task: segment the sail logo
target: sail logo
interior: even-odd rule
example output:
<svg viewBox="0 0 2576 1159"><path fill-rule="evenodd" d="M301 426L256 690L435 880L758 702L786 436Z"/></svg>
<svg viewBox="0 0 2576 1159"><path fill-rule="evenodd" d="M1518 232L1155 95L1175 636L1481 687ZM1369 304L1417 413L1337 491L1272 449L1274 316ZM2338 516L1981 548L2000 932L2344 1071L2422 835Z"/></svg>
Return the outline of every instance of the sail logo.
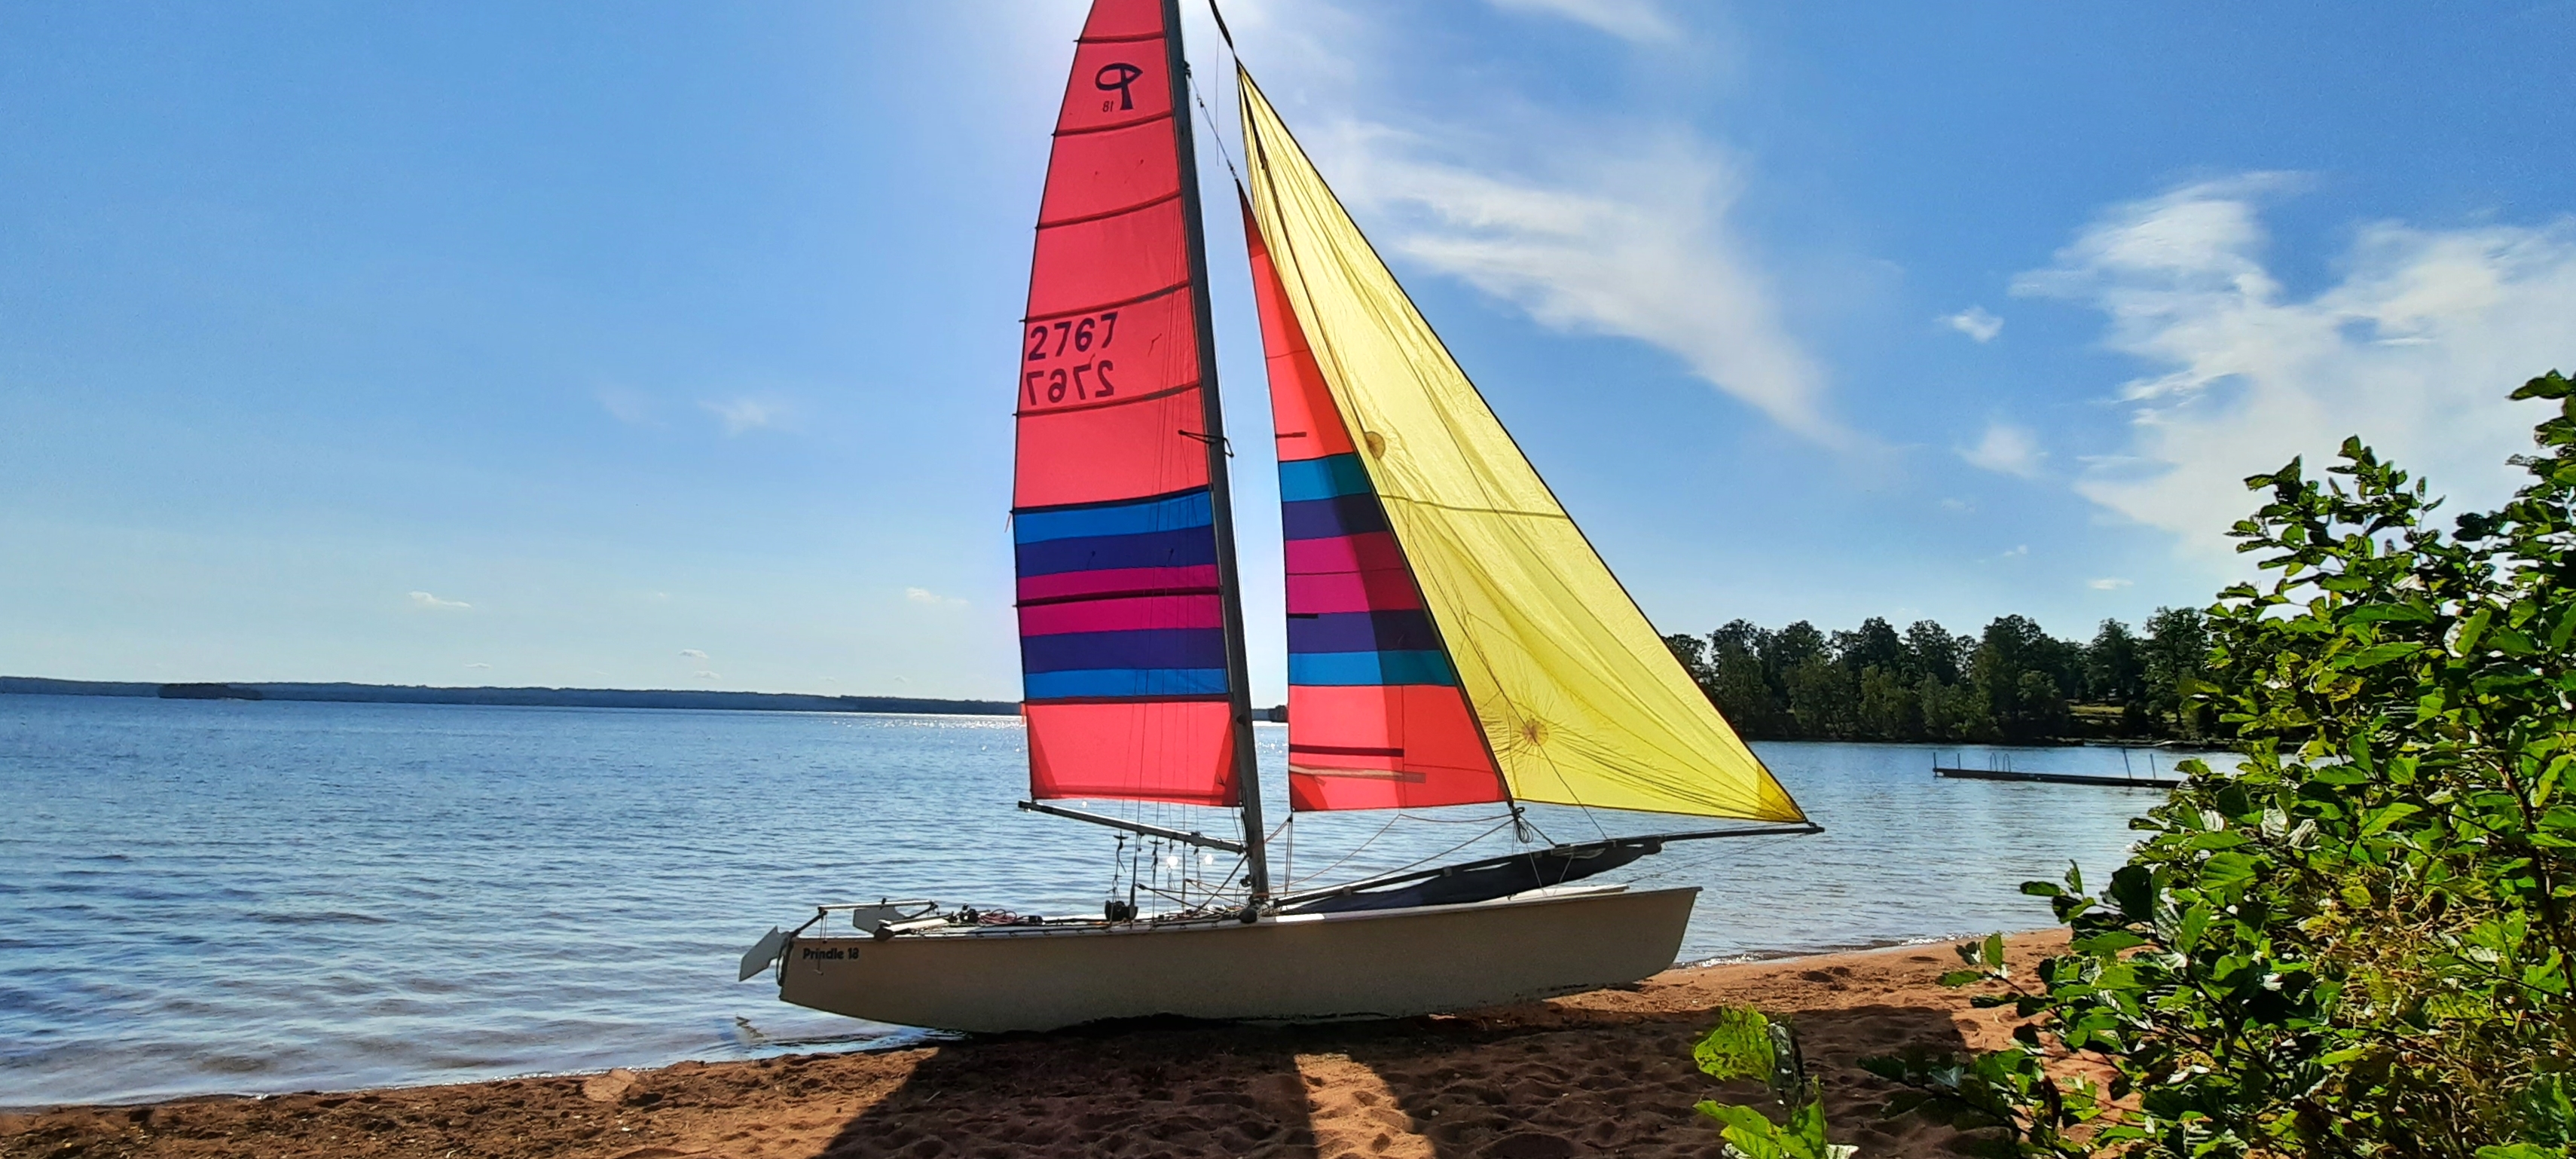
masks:
<svg viewBox="0 0 2576 1159"><path fill-rule="evenodd" d="M1112 62L1101 67L1095 75L1095 87L1104 92L1114 91L1118 94L1116 110L1132 111L1134 107L1130 87L1144 72L1143 68L1124 62ZM1112 103L1105 98L1102 102L1102 112L1112 111Z"/></svg>

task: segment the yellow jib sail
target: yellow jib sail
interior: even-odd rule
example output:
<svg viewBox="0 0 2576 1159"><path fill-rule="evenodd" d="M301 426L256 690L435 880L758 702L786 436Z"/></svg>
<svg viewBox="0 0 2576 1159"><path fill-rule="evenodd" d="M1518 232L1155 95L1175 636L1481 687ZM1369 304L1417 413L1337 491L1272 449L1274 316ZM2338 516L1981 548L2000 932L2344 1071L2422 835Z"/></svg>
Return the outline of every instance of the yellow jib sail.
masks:
<svg viewBox="0 0 2576 1159"><path fill-rule="evenodd" d="M1457 673L1514 796L1531 801L1789 822L1805 819L1798 806L1713 708L1554 497L1350 218L1249 77L1239 73L1250 195L1258 230L1421 587Z"/></svg>

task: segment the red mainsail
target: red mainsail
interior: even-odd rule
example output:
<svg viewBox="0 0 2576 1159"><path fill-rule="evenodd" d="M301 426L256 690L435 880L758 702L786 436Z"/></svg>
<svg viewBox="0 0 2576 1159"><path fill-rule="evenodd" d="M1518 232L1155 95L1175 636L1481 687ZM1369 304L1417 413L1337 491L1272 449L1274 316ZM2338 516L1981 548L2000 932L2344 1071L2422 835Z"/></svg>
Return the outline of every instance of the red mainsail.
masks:
<svg viewBox="0 0 2576 1159"><path fill-rule="evenodd" d="M1289 785L1292 808L1300 811L1434 806L1502 801L1508 797L1480 726L1462 690L1403 548L1395 538L1350 432L1279 281L1279 274L1246 205L1246 238L1268 369L1282 502L1289 646Z"/></svg>
<svg viewBox="0 0 2576 1159"><path fill-rule="evenodd" d="M1193 281L1190 173L1183 171L1169 14L1165 0L1096 0L1080 38L1054 139L1038 224L1026 316L1020 329L1014 534L1033 795L1042 798L1113 798L1228 806L1238 802L1219 532L1202 391L1202 287Z"/></svg>

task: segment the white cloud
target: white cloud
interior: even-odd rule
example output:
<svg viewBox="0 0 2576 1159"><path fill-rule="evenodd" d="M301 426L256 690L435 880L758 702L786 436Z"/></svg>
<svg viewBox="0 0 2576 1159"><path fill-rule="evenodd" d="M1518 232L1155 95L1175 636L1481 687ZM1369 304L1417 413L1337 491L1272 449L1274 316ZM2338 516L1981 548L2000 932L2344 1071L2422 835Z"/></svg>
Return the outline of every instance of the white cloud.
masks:
<svg viewBox="0 0 2576 1159"><path fill-rule="evenodd" d="M1421 139L1378 126L1347 122L1338 133L1317 134L1334 158L1327 165L1339 192L1393 220L1392 249L1520 307L1541 324L1571 332L1608 334L1643 340L1679 356L1695 374L1799 433L1830 445L1847 445L1852 436L1826 414L1826 374L1788 332L1768 280L1742 246L1727 218L1740 183L1737 164L1715 145L1684 132L1662 131L1617 144L1568 130L1549 152L1561 167L1551 175L1503 174L1488 164L1456 164L1424 157Z"/></svg>
<svg viewBox="0 0 2576 1159"><path fill-rule="evenodd" d="M2098 578L2089 581L2087 586L2095 590L2112 591L2132 586L2133 581L2125 578Z"/></svg>
<svg viewBox="0 0 2576 1159"><path fill-rule="evenodd" d="M636 391L620 387L608 386L593 391L593 398L606 412L619 421L632 425L659 425L653 414L651 400Z"/></svg>
<svg viewBox="0 0 2576 1159"><path fill-rule="evenodd" d="M1945 511L1956 513L1968 513L1974 511L1974 506L1966 501L1951 497L1946 497L1939 500L1937 505Z"/></svg>
<svg viewBox="0 0 2576 1159"><path fill-rule="evenodd" d="M960 598L943 596L922 587L907 587L904 592L906 600L913 603L929 605L962 606L967 602Z"/></svg>
<svg viewBox="0 0 2576 1159"><path fill-rule="evenodd" d="M728 435L739 435L756 429L773 429L779 427L786 415L786 408L778 403L747 397L743 397L721 402L705 402L701 405L716 416Z"/></svg>
<svg viewBox="0 0 2576 1159"><path fill-rule="evenodd" d="M1981 344L1989 342L2000 334L2004 325L2003 319L1979 306L1972 306L1964 312L1941 317L1942 323Z"/></svg>
<svg viewBox="0 0 2576 1159"><path fill-rule="evenodd" d="M2428 230L2389 220L2360 226L2332 283L2304 298L2289 292L2260 259L2268 239L2258 201L2296 183L2281 174L2254 175L2188 186L2112 209L2059 252L2053 266L2018 278L2015 291L2084 302L2108 316L2108 344L2157 368L2120 389L2133 414L2127 454L2097 462L2077 487L2086 497L2126 517L2176 533L2187 548L2218 558L2233 556L2224 529L2256 505L2240 481L2304 454L2309 472L2320 475L2343 436L2355 434L2453 499L2452 511L2500 500L2516 479L2502 459L2529 448L2528 429L2540 412L2504 401L2507 392L2535 374L2576 360L2576 217L2534 228L2504 225Z"/></svg>
<svg viewBox="0 0 2576 1159"><path fill-rule="evenodd" d="M466 664L464 667L472 670L482 670L489 669L493 666L488 663L475 662Z"/></svg>
<svg viewBox="0 0 2576 1159"><path fill-rule="evenodd" d="M2011 558L2028 557L2030 549L2027 544L2021 544L2000 554L2002 558Z"/></svg>
<svg viewBox="0 0 2576 1159"><path fill-rule="evenodd" d="M720 675L714 672L702 670L694 673L695 678L701 680L717 680L721 679Z"/></svg>
<svg viewBox="0 0 2576 1159"><path fill-rule="evenodd" d="M2033 433L2026 428L1999 421L1991 421L1977 445L1958 449L1958 454L1970 464L1989 471L2026 478L2036 477L2047 454L2039 446Z"/></svg>
<svg viewBox="0 0 2576 1159"><path fill-rule="evenodd" d="M425 591L413 591L408 593L409 604L416 609L439 611L454 611L471 610L472 604L461 601L443 599Z"/></svg>
<svg viewBox="0 0 2576 1159"><path fill-rule="evenodd" d="M1496 8L1562 17L1632 41L1651 42L1675 38L1676 30L1652 0L1489 0Z"/></svg>
<svg viewBox="0 0 2576 1159"><path fill-rule="evenodd" d="M678 652L679 656L700 661L705 661L709 659L709 655L705 651L696 649L683 649Z"/></svg>

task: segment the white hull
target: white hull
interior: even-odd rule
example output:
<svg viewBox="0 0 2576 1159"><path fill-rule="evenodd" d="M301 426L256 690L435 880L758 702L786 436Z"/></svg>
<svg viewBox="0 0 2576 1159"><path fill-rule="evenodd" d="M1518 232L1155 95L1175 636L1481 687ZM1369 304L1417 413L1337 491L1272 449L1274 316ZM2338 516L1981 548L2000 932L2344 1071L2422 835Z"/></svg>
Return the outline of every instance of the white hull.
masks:
<svg viewBox="0 0 2576 1159"><path fill-rule="evenodd" d="M1542 998L1638 981L1673 965L1698 889L1588 890L1471 904L1163 926L958 928L890 937L796 937L787 941L777 974L783 1001L886 1023L978 1032L1036 1031L1106 1019L1163 1015L1211 1019L1314 1019L1406 1016Z"/></svg>

